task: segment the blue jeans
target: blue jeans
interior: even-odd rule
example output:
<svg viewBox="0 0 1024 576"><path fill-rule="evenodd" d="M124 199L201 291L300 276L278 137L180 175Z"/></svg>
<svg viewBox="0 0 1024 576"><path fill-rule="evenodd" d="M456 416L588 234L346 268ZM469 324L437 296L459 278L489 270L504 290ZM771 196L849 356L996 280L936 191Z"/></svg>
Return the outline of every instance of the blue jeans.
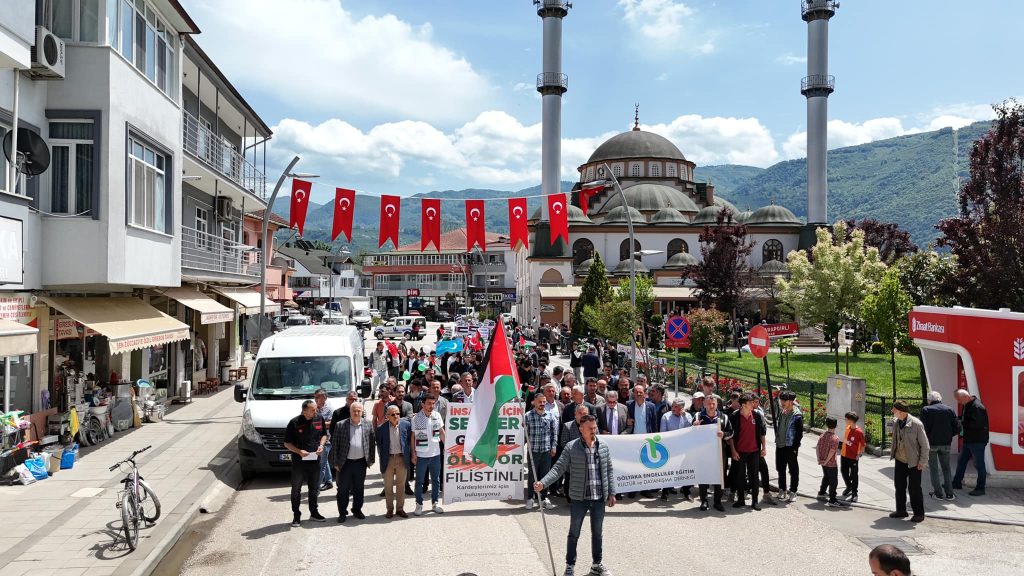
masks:
<svg viewBox="0 0 1024 576"><path fill-rule="evenodd" d="M958 459L957 468L953 480L953 484L957 485L961 485L965 474L968 461L973 457L978 476L976 486L977 490L985 490L987 472L985 460L985 448L988 443L980 442L976 443L964 443Z"/></svg>
<svg viewBox="0 0 1024 576"><path fill-rule="evenodd" d="M333 476L331 467L329 463L329 456L331 445L329 442L324 445L324 450L320 457L320 483L324 484L329 482L333 482Z"/></svg>
<svg viewBox="0 0 1024 576"><path fill-rule="evenodd" d="M603 520L605 515L606 505L605 500L572 500L570 504L570 526L567 540L566 565L575 565L577 556L577 545L585 515L590 512L590 520L592 555L593 564L600 564L602 560L602 542Z"/></svg>
<svg viewBox="0 0 1024 576"><path fill-rule="evenodd" d="M441 466L441 455L430 457L417 457L415 468L416 472L415 493L415 498L417 505L423 505L423 486L428 473L430 474L431 486L431 502L437 504L439 497Z"/></svg>

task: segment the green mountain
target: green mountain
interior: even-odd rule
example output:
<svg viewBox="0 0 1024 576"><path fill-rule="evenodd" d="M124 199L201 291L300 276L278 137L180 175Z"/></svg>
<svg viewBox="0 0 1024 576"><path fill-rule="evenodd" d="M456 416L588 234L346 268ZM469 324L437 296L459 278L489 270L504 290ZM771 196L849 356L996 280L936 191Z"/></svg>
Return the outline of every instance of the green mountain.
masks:
<svg viewBox="0 0 1024 576"><path fill-rule="evenodd" d="M714 166L699 166L694 171L694 179L699 182L713 182L717 194L722 194L726 191L734 191L749 180L764 172L764 168L740 165L716 165Z"/></svg>

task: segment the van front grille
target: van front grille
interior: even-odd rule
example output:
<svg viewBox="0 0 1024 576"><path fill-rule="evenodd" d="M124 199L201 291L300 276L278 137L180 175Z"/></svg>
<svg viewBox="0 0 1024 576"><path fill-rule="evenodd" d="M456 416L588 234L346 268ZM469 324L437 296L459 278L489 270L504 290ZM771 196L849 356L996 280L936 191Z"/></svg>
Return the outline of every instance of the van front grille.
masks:
<svg viewBox="0 0 1024 576"><path fill-rule="evenodd" d="M257 428L257 431L260 435L263 441L264 447L269 450L280 451L284 451L285 433L285 429L265 428Z"/></svg>

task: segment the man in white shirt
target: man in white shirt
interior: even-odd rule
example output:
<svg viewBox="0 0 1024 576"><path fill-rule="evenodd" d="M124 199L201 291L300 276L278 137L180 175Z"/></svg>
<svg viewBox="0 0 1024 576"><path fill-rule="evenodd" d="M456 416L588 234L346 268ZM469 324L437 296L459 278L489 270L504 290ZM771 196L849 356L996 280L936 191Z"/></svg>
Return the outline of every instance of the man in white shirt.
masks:
<svg viewBox="0 0 1024 576"><path fill-rule="evenodd" d="M420 517L423 512L423 486L428 474L430 475L432 508L435 513L444 513L439 504L439 497L441 466L441 444L445 439L444 423L441 415L434 410L436 399L433 395L428 395L423 398L421 411L412 418L411 442L413 447L411 459L416 469L415 496L417 505L413 514Z"/></svg>

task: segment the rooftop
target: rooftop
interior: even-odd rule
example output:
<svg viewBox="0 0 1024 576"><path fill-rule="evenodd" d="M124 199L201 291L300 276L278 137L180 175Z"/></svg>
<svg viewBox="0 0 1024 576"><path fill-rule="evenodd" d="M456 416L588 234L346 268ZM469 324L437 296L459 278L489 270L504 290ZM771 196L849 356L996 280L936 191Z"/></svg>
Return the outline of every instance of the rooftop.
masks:
<svg viewBox="0 0 1024 576"><path fill-rule="evenodd" d="M440 235L440 244L439 248L441 252L449 252L466 253L468 245L466 228L459 228L445 232ZM486 246L488 250L496 250L511 249L509 236L486 231ZM386 253L428 253L437 252L432 243L426 250L421 250L421 242L418 240L401 246Z"/></svg>

